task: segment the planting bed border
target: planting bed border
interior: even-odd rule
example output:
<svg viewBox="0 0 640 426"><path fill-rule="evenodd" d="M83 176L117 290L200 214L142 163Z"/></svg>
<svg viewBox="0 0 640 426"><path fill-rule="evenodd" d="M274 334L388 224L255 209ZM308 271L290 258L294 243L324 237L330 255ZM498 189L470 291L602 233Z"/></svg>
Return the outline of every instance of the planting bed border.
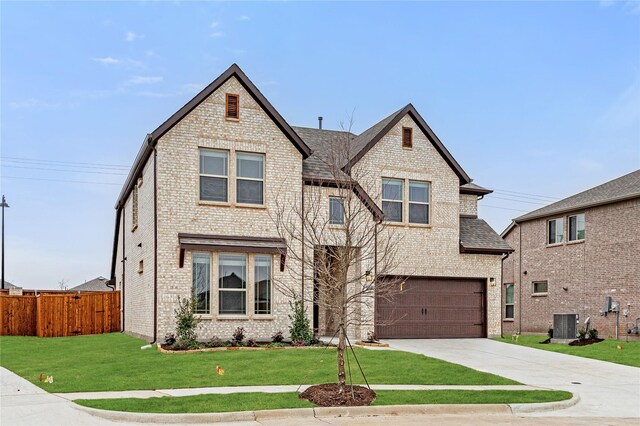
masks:
<svg viewBox="0 0 640 426"><path fill-rule="evenodd" d="M372 347L389 347L389 344L387 343L381 343L369 342L359 341L355 344L359 346Z"/></svg>
<svg viewBox="0 0 640 426"><path fill-rule="evenodd" d="M324 349L328 347L328 346L301 346L267 347L235 347L227 346L223 347L207 348L184 350L175 350L165 349L160 346L162 345L156 345L159 352L167 354L182 354L204 352L229 351L240 351L247 350L251 351L262 350L293 350L316 349ZM336 348L334 346L329 346L330 347Z"/></svg>

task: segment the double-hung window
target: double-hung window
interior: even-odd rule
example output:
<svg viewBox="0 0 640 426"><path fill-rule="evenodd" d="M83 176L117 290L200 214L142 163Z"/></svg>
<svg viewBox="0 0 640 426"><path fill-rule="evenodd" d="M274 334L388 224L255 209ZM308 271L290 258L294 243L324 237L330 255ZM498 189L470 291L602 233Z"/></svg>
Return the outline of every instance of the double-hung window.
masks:
<svg viewBox="0 0 640 426"><path fill-rule="evenodd" d="M564 236L564 223L563 218L558 218L547 221L547 243L550 244L562 243Z"/></svg>
<svg viewBox="0 0 640 426"><path fill-rule="evenodd" d="M574 215L568 217L569 227L569 233L568 237L569 241L576 241L585 239L585 217L584 213L580 214Z"/></svg>
<svg viewBox="0 0 640 426"><path fill-rule="evenodd" d="M420 224L429 224L429 182L409 181L409 223Z"/></svg>
<svg viewBox="0 0 640 426"><path fill-rule="evenodd" d="M228 152L215 150L201 149L199 162L200 182L200 200L205 201L228 202Z"/></svg>
<svg viewBox="0 0 640 426"><path fill-rule="evenodd" d="M548 291L548 282L546 281L537 281L539 282L534 282L532 283L533 289L533 294L536 295L546 295Z"/></svg>
<svg viewBox="0 0 640 426"><path fill-rule="evenodd" d="M219 264L219 314L224 315L246 315L246 296L247 290L246 286L247 266L247 256L240 254L221 254L218 256Z"/></svg>
<svg viewBox="0 0 640 426"><path fill-rule="evenodd" d="M403 204L404 182L398 179L382 179L382 208L386 220L390 222L403 222Z"/></svg>
<svg viewBox="0 0 640 426"><path fill-rule="evenodd" d="M211 288L210 282L211 272L210 267L211 257L210 253L193 253L192 258L192 288L193 298L195 302L195 313L200 314L210 314Z"/></svg>
<svg viewBox="0 0 640 426"><path fill-rule="evenodd" d="M254 313L258 315L267 315L271 314L271 274L272 256L255 256L254 261L254 279L255 283L254 290Z"/></svg>
<svg viewBox="0 0 640 426"><path fill-rule="evenodd" d="M344 206L344 199L340 197L329 197L329 224L342 225L344 224L345 213Z"/></svg>
<svg viewBox="0 0 640 426"><path fill-rule="evenodd" d="M264 164L265 156L262 154L236 153L236 202L243 204L253 204L262 205L264 202Z"/></svg>
<svg viewBox="0 0 640 426"><path fill-rule="evenodd" d="M505 284L505 319L514 319L514 284Z"/></svg>

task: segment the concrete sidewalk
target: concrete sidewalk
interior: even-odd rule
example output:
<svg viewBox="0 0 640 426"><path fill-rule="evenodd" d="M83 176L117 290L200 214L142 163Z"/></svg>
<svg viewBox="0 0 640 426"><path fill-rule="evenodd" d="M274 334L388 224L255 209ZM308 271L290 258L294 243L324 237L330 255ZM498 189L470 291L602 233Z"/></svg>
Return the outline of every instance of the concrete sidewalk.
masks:
<svg viewBox="0 0 640 426"><path fill-rule="evenodd" d="M278 385L276 386L241 386L219 387L193 388L147 390L96 392L60 393L54 394L67 400L88 399L138 398L145 398L169 396L176 397L209 394L225 394L258 392L265 393L280 393L302 391L313 385ZM544 390L544 388L524 385L507 385L485 386L455 385L371 385L371 389L376 390Z"/></svg>
<svg viewBox="0 0 640 426"><path fill-rule="evenodd" d="M394 349L417 353L462 365L478 370L502 376L528 385L569 391L580 396L580 402L575 406L551 413L538 412L527 415L543 416L547 415L556 416L640 418L640 368L542 350L485 339L448 339L446 340L394 340L386 341Z"/></svg>

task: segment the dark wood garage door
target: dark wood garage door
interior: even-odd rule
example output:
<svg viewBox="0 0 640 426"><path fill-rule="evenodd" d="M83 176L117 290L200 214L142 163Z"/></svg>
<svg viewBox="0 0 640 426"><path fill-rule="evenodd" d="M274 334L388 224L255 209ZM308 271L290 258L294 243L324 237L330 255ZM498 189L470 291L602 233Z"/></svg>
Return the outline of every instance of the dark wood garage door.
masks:
<svg viewBox="0 0 640 426"><path fill-rule="evenodd" d="M405 281L402 292L396 295L392 302L376 296L376 335L381 338L478 338L485 337L485 280L472 279L418 278L413 277Z"/></svg>

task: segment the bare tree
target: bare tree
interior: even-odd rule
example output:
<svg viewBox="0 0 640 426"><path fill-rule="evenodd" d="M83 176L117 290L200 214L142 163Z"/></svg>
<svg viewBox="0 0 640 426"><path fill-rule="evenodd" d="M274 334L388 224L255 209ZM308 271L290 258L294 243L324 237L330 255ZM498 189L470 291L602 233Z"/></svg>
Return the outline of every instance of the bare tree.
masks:
<svg viewBox="0 0 640 426"><path fill-rule="evenodd" d="M57 283L60 290L67 290L67 286L68 280L65 280L64 278L57 282Z"/></svg>
<svg viewBox="0 0 640 426"><path fill-rule="evenodd" d="M292 298L302 298L304 302L317 305L324 323L319 334L338 336L337 355L338 381L340 392L344 392L346 382L345 355L347 332L365 327L373 327L375 297L389 299L401 291L402 278L394 275L397 267L397 255L400 239L397 233L382 220L382 212L373 200L378 198L381 177L363 168L350 167L350 161L355 142L350 130L351 122L348 129L341 125L342 131L334 133L332 138L314 150L314 160L321 176L304 186L304 201L293 204L280 201L278 197L276 212L272 216L279 235L287 241L289 258L302 265L300 269L288 268L289 272L295 279L275 283L278 290ZM312 282L314 291L305 290Z"/></svg>

